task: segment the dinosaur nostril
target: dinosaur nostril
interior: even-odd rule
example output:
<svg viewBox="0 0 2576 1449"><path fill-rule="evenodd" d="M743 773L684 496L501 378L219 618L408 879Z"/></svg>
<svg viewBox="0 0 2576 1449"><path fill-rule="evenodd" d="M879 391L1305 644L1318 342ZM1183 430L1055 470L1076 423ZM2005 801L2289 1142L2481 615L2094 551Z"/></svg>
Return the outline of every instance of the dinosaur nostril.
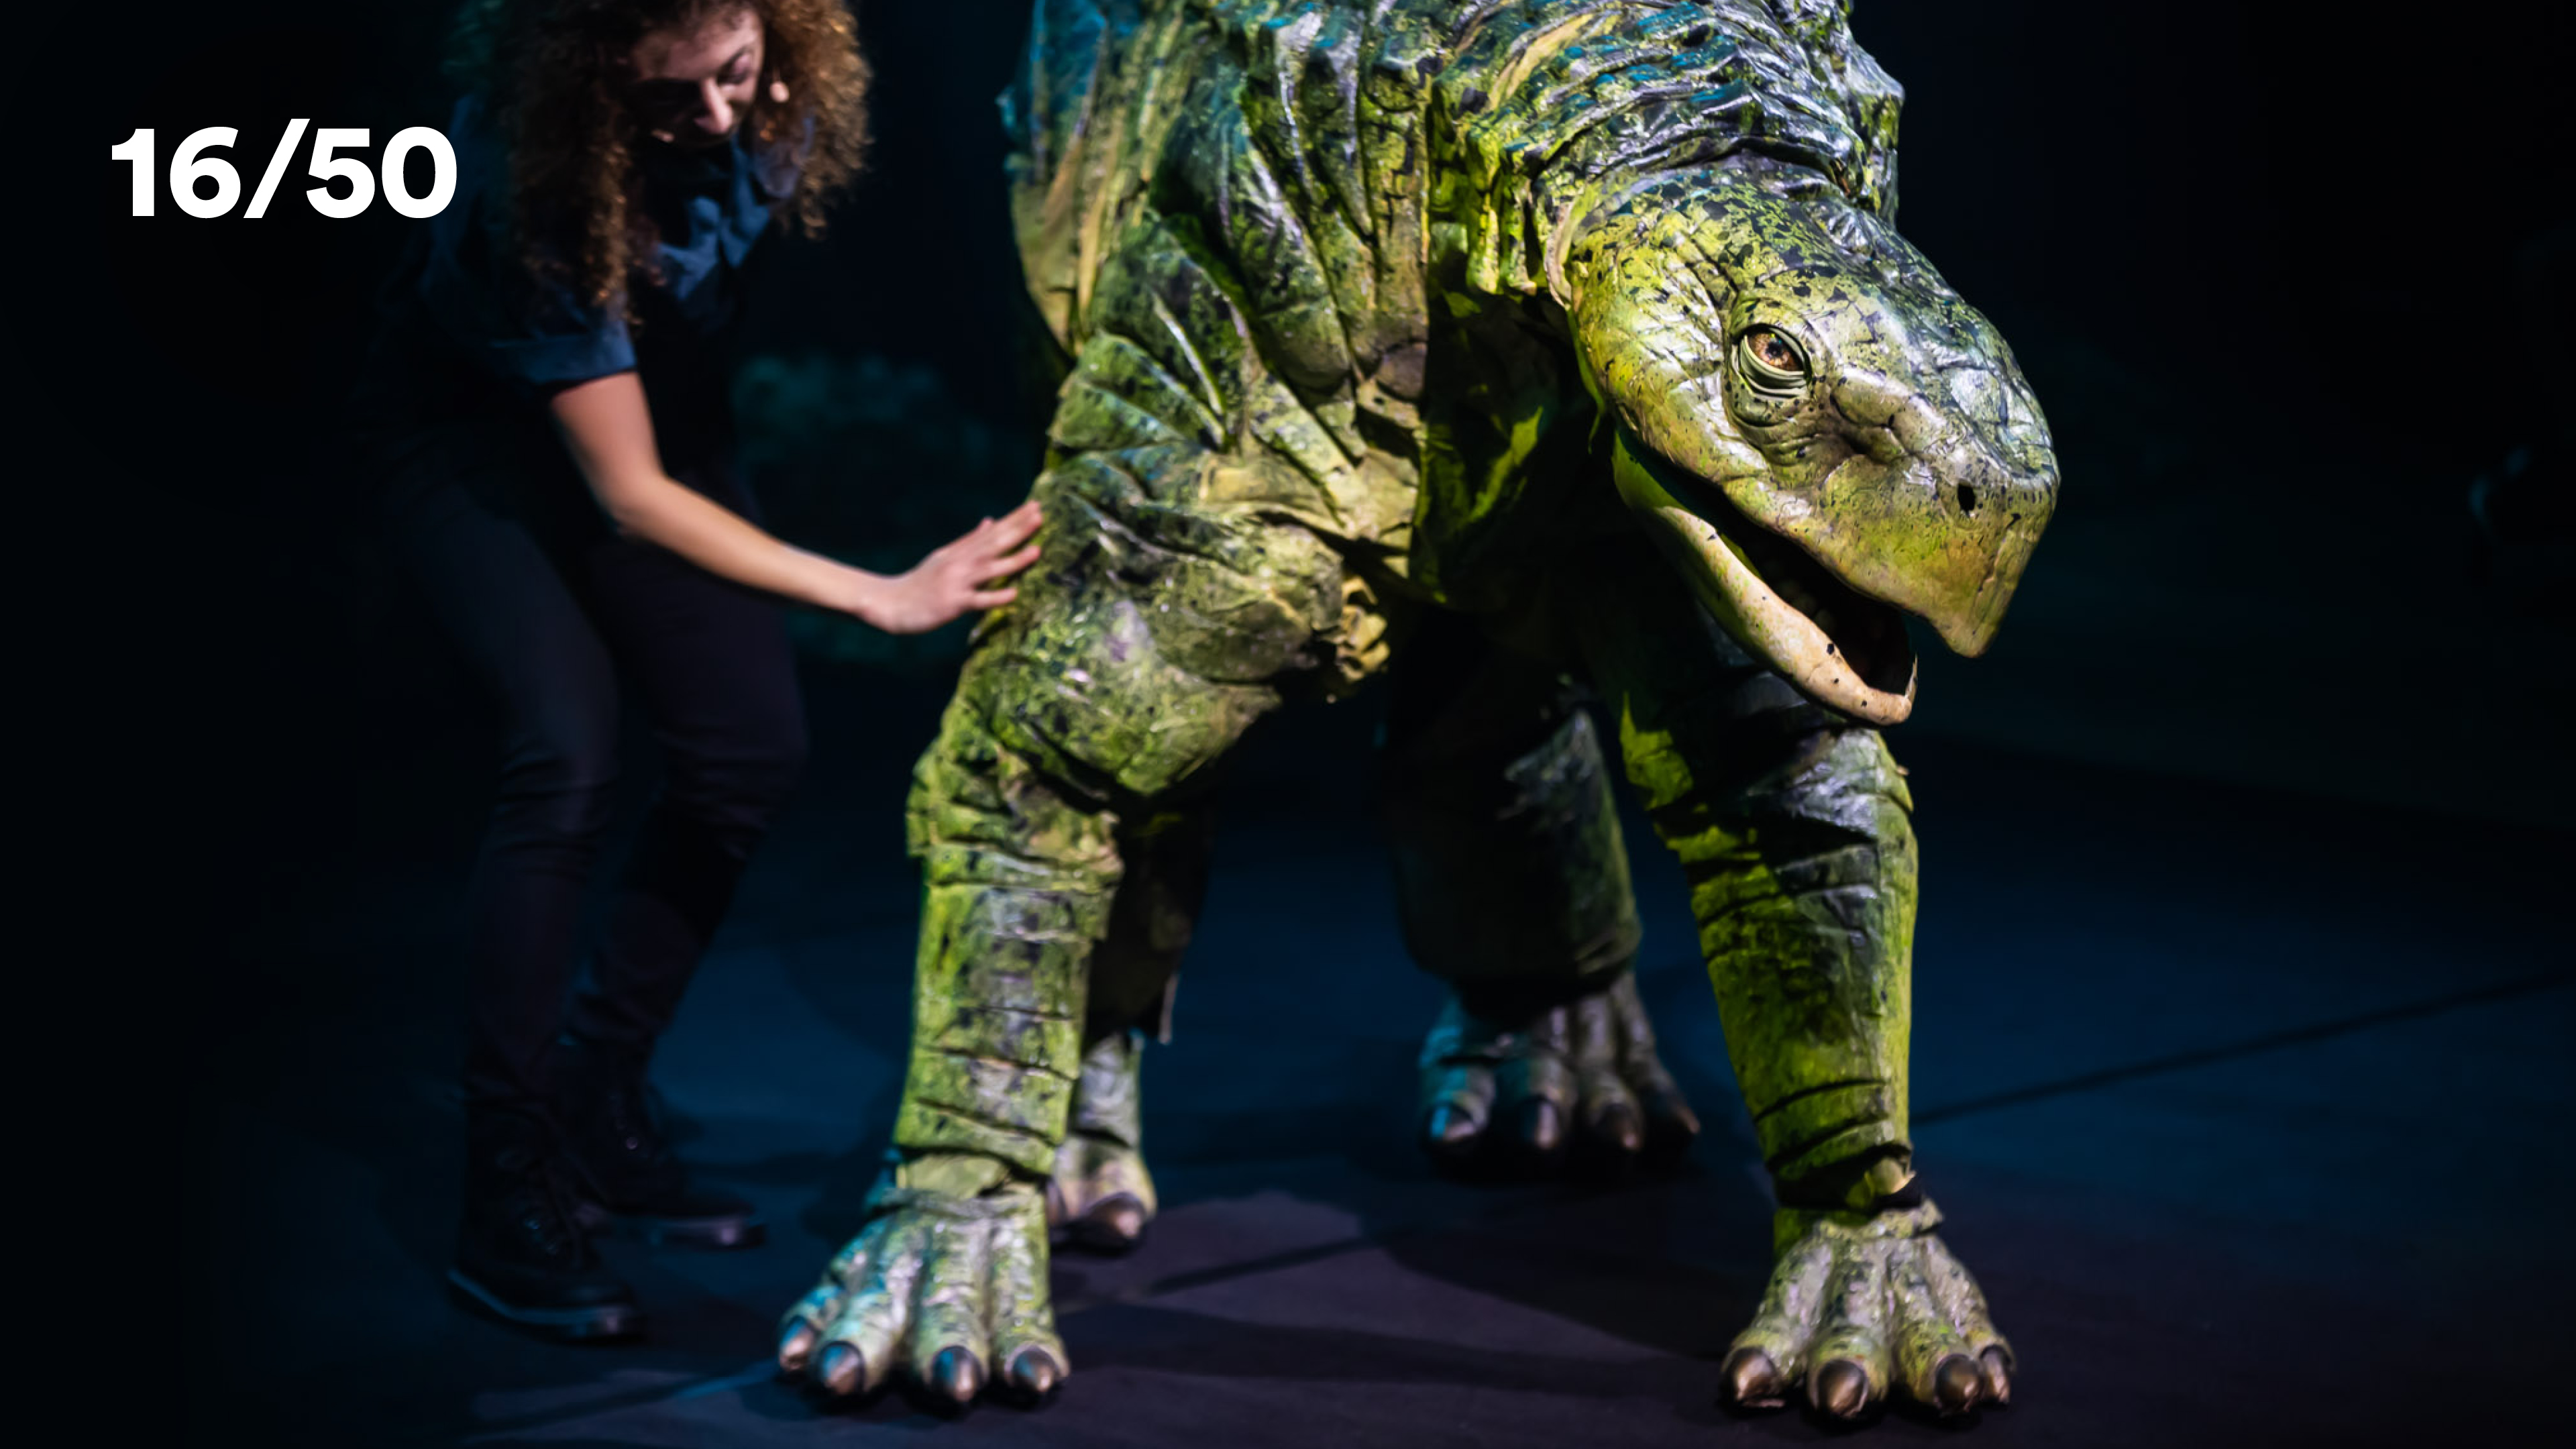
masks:
<svg viewBox="0 0 2576 1449"><path fill-rule="evenodd" d="M1960 483L1955 490L1959 506L1964 514L1973 515L1976 509L1977 503L1975 491L1971 485Z"/></svg>

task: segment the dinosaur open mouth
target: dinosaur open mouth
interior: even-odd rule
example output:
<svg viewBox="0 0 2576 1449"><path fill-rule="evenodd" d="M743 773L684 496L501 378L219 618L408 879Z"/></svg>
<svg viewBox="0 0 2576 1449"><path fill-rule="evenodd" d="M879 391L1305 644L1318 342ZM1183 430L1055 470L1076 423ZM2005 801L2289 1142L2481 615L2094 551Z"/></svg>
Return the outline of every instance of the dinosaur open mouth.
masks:
<svg viewBox="0 0 2576 1449"><path fill-rule="evenodd" d="M1614 456L1614 470L1622 497L1642 515L1660 548L1683 570L1699 597L1731 634L1807 693L1827 704L1875 724L1895 724L1912 712L1916 663L1898 609L1853 590L1792 541L1753 523L1716 488L1657 455L1621 428Z"/></svg>
<svg viewBox="0 0 2576 1449"><path fill-rule="evenodd" d="M1917 666L1899 609L1863 595L1844 584L1796 544L1749 521L1711 486L1696 484L1694 504L1706 500L1707 506L1696 509L1745 559L1759 582L1769 587L1793 609L1812 621L1869 687L1902 694L1909 688Z"/></svg>

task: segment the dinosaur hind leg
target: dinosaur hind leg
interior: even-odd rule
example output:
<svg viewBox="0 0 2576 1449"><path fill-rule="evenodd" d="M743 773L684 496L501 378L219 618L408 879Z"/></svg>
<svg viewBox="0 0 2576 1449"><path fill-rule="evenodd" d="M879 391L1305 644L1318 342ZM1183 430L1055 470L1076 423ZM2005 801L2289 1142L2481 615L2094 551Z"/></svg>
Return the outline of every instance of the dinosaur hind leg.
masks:
<svg viewBox="0 0 2576 1449"><path fill-rule="evenodd" d="M1168 1040L1172 993L1206 888L1214 810L1203 804L1155 815L1118 835L1126 870L1111 908L1108 934L1095 950L1085 1025L1085 1051L1070 1110L1069 1127L1047 1187L1048 1219L1072 1245L1097 1252L1122 1253L1135 1247L1159 1205L1141 1146L1141 1065L1147 1038Z"/></svg>
<svg viewBox="0 0 2576 1449"><path fill-rule="evenodd" d="M1640 934L1623 842L1600 743L1574 683L1556 667L1488 639L1477 622L1453 616L1425 621L1397 669L1381 761L1382 799L1403 928L1414 961L1453 989L1420 1057L1423 1148L1452 1171L1511 1165L1545 1168L1565 1162L1617 1170L1638 1159L1669 1160L1688 1147L1699 1124L1659 1059L1630 971Z"/></svg>

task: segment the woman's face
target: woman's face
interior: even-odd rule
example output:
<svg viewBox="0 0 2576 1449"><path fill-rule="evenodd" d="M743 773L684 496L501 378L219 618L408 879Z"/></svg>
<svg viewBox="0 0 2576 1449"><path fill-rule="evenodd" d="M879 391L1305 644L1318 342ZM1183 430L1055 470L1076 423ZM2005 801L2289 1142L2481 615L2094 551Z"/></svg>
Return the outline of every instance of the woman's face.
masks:
<svg viewBox="0 0 2576 1449"><path fill-rule="evenodd" d="M651 32L638 42L631 57L635 73L633 104L648 133L664 142L691 148L719 145L730 137L753 103L762 73L765 32L758 11L748 5L713 15L698 25Z"/></svg>

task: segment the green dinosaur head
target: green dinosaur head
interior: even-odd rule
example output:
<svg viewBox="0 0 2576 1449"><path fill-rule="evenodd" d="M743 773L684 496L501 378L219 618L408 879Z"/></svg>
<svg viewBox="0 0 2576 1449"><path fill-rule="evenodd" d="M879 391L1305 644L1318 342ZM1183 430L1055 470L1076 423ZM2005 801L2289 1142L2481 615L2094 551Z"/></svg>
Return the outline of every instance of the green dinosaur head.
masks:
<svg viewBox="0 0 2576 1449"><path fill-rule="evenodd" d="M2055 500L2059 475L2046 423L2002 340L1890 226L1811 174L1755 164L1664 175L1596 209L1573 229L1555 273L1587 382L1616 431L1614 467L1620 490L1723 625L1812 696L1864 719L1891 724L1911 712L1915 670L1898 609L1924 618L1954 650L1974 656L1989 644Z"/></svg>

